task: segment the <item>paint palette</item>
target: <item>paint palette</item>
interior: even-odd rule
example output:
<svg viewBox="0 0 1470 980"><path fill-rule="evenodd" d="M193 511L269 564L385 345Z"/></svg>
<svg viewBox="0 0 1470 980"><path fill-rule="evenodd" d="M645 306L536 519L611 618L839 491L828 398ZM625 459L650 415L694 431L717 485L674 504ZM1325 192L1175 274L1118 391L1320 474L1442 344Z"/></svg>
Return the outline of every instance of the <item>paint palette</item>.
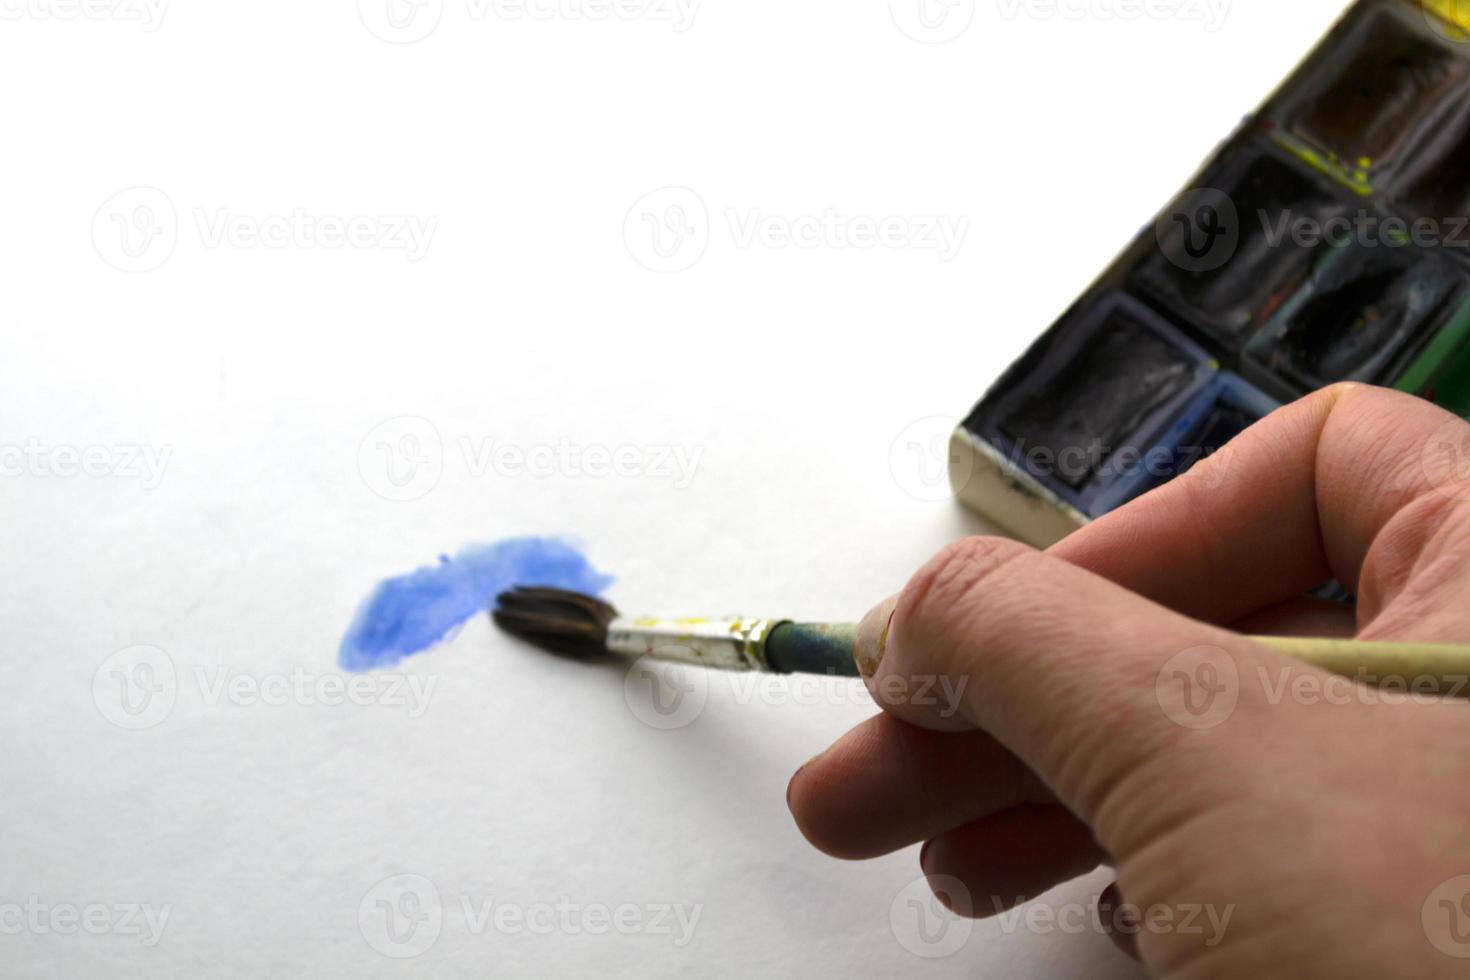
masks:
<svg viewBox="0 0 1470 980"><path fill-rule="evenodd" d="M1359 0L1260 111L1242 125L1162 214L990 390L953 435L950 477L960 498L1019 537L1043 546L1183 472L1278 406L1323 386L1347 380L1392 386L1433 400L1463 415L1470 410L1470 20L1460 0Z"/></svg>

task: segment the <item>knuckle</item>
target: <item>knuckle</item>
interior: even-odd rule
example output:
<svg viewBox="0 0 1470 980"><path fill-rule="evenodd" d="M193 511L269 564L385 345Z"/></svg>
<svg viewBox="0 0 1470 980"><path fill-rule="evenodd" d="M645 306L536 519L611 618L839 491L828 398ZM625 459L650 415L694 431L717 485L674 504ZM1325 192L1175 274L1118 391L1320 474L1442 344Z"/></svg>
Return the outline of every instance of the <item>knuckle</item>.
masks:
<svg viewBox="0 0 1470 980"><path fill-rule="evenodd" d="M997 537L971 537L948 544L916 574L900 596L895 618L907 630L931 636L948 634L951 623L969 621L982 603L992 608L1000 604L994 599L1005 576L997 574L1019 563L1039 559L1039 552L1019 542Z"/></svg>

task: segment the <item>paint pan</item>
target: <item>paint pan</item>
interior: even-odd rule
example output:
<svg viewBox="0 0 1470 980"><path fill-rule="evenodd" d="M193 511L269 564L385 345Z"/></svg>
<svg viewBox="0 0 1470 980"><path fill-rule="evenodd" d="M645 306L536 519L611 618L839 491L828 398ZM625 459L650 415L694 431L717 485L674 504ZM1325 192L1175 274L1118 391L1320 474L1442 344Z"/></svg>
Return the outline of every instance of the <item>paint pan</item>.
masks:
<svg viewBox="0 0 1470 980"><path fill-rule="evenodd" d="M1235 147L1220 165L1207 172L1200 185L1221 193L1234 207L1233 221L1238 237L1224 262L1192 261L1185 236L1198 234L1186 221L1164 227L1157 247L1148 249L1131 278L1132 289L1151 299L1176 321L1203 333L1205 342L1216 345L1222 361L1230 366L1251 334L1301 285L1327 245L1296 234L1297 228L1318 228L1345 218L1359 205L1351 195L1302 167L1288 155L1264 141L1248 141Z"/></svg>
<svg viewBox="0 0 1470 980"><path fill-rule="evenodd" d="M1003 379L966 426L1004 449L1012 463L1083 514L1093 515L1094 505L1114 485L1132 474L1119 461L1133 459L1154 445L1153 437L1208 383L1216 368L1206 353L1142 304L1116 292L1060 328L1028 354L1009 389Z"/></svg>
<svg viewBox="0 0 1470 980"><path fill-rule="evenodd" d="M1152 447L1140 454L1136 460L1121 461L1117 464L1124 477L1094 502L1095 516L1116 508L1186 472L1278 407L1280 403L1234 373L1221 372L1178 414Z"/></svg>
<svg viewBox="0 0 1470 980"><path fill-rule="evenodd" d="M1362 195L1371 193L1380 173L1392 172L1416 155L1415 145L1432 135L1445 115L1470 91L1470 59L1432 30L1426 14L1406 2L1362 5L1359 14L1345 21L1268 113L1284 143L1307 163L1339 179Z"/></svg>
<svg viewBox="0 0 1470 980"><path fill-rule="evenodd" d="M1470 31L1470 4L1462 0L1359 0L1259 112L1230 137L1180 194L1056 324L993 386L951 438L950 480L959 498L1016 535L1042 547L1179 474L1280 403L1343 379L1390 385L1434 400L1459 414L1470 414Z"/></svg>
<svg viewBox="0 0 1470 980"><path fill-rule="evenodd" d="M1458 270L1429 251L1377 239L1372 243L1356 241L1339 246L1314 272L1309 282L1252 342L1246 359L1258 375L1284 379L1302 393L1342 381L1390 384L1439 329L1464 293L1465 279Z"/></svg>
<svg viewBox="0 0 1470 980"><path fill-rule="evenodd" d="M1433 138L1422 145L1416 159L1408 167L1393 196L1400 211L1428 220L1436 239L1442 247L1470 251L1470 98L1467 98L1434 134Z"/></svg>

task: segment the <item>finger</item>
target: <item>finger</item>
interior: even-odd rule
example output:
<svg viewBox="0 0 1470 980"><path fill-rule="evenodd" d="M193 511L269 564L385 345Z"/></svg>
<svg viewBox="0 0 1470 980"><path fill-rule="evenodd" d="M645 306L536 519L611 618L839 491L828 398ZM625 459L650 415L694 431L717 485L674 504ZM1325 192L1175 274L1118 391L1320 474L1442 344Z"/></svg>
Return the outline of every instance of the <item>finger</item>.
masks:
<svg viewBox="0 0 1470 980"><path fill-rule="evenodd" d="M941 733L919 728L884 713L861 723L794 775L788 788L787 801L801 832L818 849L838 858L861 859L879 856L936 837L949 829L1027 802L1052 802L1049 792L1017 758L984 732Z"/></svg>
<svg viewBox="0 0 1470 980"><path fill-rule="evenodd" d="M943 675L961 692L961 716L1011 750L1071 810L1097 829L1102 846L1122 858L1128 842L1108 838L1117 810L1157 805L1131 814L1126 831L1137 839L1203 801L1201 794L1224 793L1228 780L1193 787L1192 794L1159 793L1159 786L1181 779L1191 754L1218 750L1234 737L1259 738L1290 709L1269 704L1260 685L1232 684L1233 700L1218 699L1229 723L1198 731L1176 710L1195 678L1215 685L1219 679L1312 670L1236 634L1183 617L1067 562L1004 539L974 538L952 544L920 571L901 594L891 620L885 652L870 683L880 688L895 678ZM884 708L920 726L933 719L923 705L901 703ZM1135 800L1123 788L1136 787Z"/></svg>
<svg viewBox="0 0 1470 980"><path fill-rule="evenodd" d="M1445 484L1457 478L1456 457L1438 467L1433 450L1441 442L1458 452L1455 436L1470 437L1470 429L1442 409L1407 394L1359 385L1338 385L1315 393L1268 416L1181 477L1084 527L1052 548L1050 552L1187 615L1217 623L1232 622L1260 608L1301 593L1335 577L1366 601L1369 615L1385 601L1374 596L1374 583L1359 584L1367 556L1384 529L1400 521L1416 532L1414 517L1461 505L1454 497L1470 498L1470 487ZM1411 566L1422 542L1411 533L1395 567Z"/></svg>
<svg viewBox="0 0 1470 980"><path fill-rule="evenodd" d="M1141 959L1138 947L1137 937L1141 924L1137 909L1127 904L1123 899L1118 885L1115 881L1104 890L1098 900L1098 915L1102 927L1117 948L1126 955L1136 960Z"/></svg>
<svg viewBox="0 0 1470 980"><path fill-rule="evenodd" d="M1331 637L1350 638L1356 634L1356 613L1352 606L1308 596L1300 596L1259 610L1231 624L1231 629L1239 633L1256 636Z"/></svg>
<svg viewBox="0 0 1470 980"><path fill-rule="evenodd" d="M942 883L934 892L958 914L982 919L997 915L1038 896L1060 883L1079 877L1098 867L1105 857L1088 828L1059 805L1017 807L950 830L927 843L920 857L921 869L932 882Z"/></svg>

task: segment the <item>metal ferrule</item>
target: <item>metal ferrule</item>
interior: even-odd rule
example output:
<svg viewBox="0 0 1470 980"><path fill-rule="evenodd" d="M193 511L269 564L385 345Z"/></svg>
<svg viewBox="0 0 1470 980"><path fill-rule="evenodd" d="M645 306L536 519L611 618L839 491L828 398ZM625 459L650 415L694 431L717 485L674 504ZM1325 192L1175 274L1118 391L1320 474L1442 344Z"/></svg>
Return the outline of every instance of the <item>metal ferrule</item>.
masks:
<svg viewBox="0 0 1470 980"><path fill-rule="evenodd" d="M610 651L632 657L647 657L725 670L770 672L771 668L765 656L766 641L771 631L783 621L760 619L701 619L617 618L609 625L607 646Z"/></svg>

